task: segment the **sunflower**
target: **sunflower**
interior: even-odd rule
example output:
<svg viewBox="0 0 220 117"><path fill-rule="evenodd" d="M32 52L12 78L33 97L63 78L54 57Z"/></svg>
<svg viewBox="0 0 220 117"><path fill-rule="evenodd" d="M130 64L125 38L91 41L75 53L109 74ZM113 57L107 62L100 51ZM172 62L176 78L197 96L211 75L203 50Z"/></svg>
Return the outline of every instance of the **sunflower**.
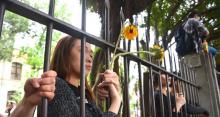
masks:
<svg viewBox="0 0 220 117"><path fill-rule="evenodd" d="M134 25L131 25L124 27L123 31L123 35L125 39L132 40L134 40L138 35L138 28Z"/></svg>
<svg viewBox="0 0 220 117"><path fill-rule="evenodd" d="M154 45L152 45L154 46L150 48L150 52L155 53L155 56L154 54L153 58L161 61L162 59L163 61L164 55L164 47L163 49L160 45L156 44Z"/></svg>

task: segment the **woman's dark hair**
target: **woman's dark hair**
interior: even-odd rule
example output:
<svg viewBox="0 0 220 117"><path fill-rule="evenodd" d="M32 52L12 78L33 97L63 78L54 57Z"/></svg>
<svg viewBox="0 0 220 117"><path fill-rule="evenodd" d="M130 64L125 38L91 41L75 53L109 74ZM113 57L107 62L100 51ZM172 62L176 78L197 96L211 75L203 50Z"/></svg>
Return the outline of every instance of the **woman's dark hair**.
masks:
<svg viewBox="0 0 220 117"><path fill-rule="evenodd" d="M66 36L62 38L61 38L58 42L56 46L51 60L50 69L56 71L58 77L63 79L67 80L69 79L64 79L70 76L72 71L73 71L72 64L71 56L71 50L73 46L74 46L77 39L79 39L78 37ZM95 98L90 86L89 85L87 79L86 80L86 89L87 89L89 93L88 98L90 100L94 100Z"/></svg>
<svg viewBox="0 0 220 117"><path fill-rule="evenodd" d="M153 82L154 88L160 87L159 86L159 79L161 74L167 74L165 72L161 71L160 74L156 73L153 72L152 76L153 74Z"/></svg>

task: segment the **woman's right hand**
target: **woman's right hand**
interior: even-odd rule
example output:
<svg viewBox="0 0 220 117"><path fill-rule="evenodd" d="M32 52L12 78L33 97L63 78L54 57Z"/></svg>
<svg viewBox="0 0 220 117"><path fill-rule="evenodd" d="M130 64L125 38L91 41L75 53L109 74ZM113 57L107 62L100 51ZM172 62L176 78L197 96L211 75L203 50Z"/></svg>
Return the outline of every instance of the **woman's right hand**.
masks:
<svg viewBox="0 0 220 117"><path fill-rule="evenodd" d="M15 109L11 114L10 117L33 117L34 111L36 106L41 103L42 96L48 99L49 101L53 99L54 95L55 87L55 79L57 75L55 71L47 71L42 74L41 78L36 78L28 79L25 83L24 89L25 93L25 94L21 102L22 103L19 103Z"/></svg>
<svg viewBox="0 0 220 117"><path fill-rule="evenodd" d="M25 84L24 88L25 94L23 99L23 103L28 104L30 106L35 106L39 104L40 104L41 100L42 97L46 97L48 100L52 100L54 96L55 86L55 79L57 75L55 71L47 71L42 74L41 78L36 78L28 79Z"/></svg>
<svg viewBox="0 0 220 117"><path fill-rule="evenodd" d="M182 93L178 94L180 95L176 95L176 105L177 111L178 113L184 104L185 106L186 100Z"/></svg>

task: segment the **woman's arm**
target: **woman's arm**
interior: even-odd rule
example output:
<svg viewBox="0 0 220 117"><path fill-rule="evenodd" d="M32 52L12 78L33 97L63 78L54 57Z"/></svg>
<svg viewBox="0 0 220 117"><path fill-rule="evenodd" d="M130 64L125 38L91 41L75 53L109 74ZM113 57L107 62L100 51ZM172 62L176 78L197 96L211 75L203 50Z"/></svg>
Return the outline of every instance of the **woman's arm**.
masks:
<svg viewBox="0 0 220 117"><path fill-rule="evenodd" d="M27 103L26 99L22 99L22 101L18 104L16 108L12 113L10 116L11 117L32 117L34 113L36 106L32 105L28 102Z"/></svg>
<svg viewBox="0 0 220 117"><path fill-rule="evenodd" d="M109 111L117 114L120 108L121 103L121 99L119 94L118 93L118 92L114 86L112 84L110 87L111 104L110 107L108 110Z"/></svg>

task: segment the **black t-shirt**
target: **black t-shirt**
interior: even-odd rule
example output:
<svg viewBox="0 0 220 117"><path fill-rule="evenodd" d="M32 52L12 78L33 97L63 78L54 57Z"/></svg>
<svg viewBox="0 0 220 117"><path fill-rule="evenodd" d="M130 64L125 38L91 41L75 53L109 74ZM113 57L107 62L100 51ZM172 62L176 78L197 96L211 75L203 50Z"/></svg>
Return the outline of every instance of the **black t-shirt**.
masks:
<svg viewBox="0 0 220 117"><path fill-rule="evenodd" d="M53 99L54 100L49 101L48 104L48 113L47 117L79 117L80 115L80 89L79 87L75 87L66 82L64 79L56 77L56 85L55 95ZM89 101L85 104L85 117L117 117L117 115L115 113L111 112L102 112L96 105L96 104L91 101L87 100ZM41 108L39 108L38 114L41 115ZM86 96L88 93L88 91L86 91Z"/></svg>

